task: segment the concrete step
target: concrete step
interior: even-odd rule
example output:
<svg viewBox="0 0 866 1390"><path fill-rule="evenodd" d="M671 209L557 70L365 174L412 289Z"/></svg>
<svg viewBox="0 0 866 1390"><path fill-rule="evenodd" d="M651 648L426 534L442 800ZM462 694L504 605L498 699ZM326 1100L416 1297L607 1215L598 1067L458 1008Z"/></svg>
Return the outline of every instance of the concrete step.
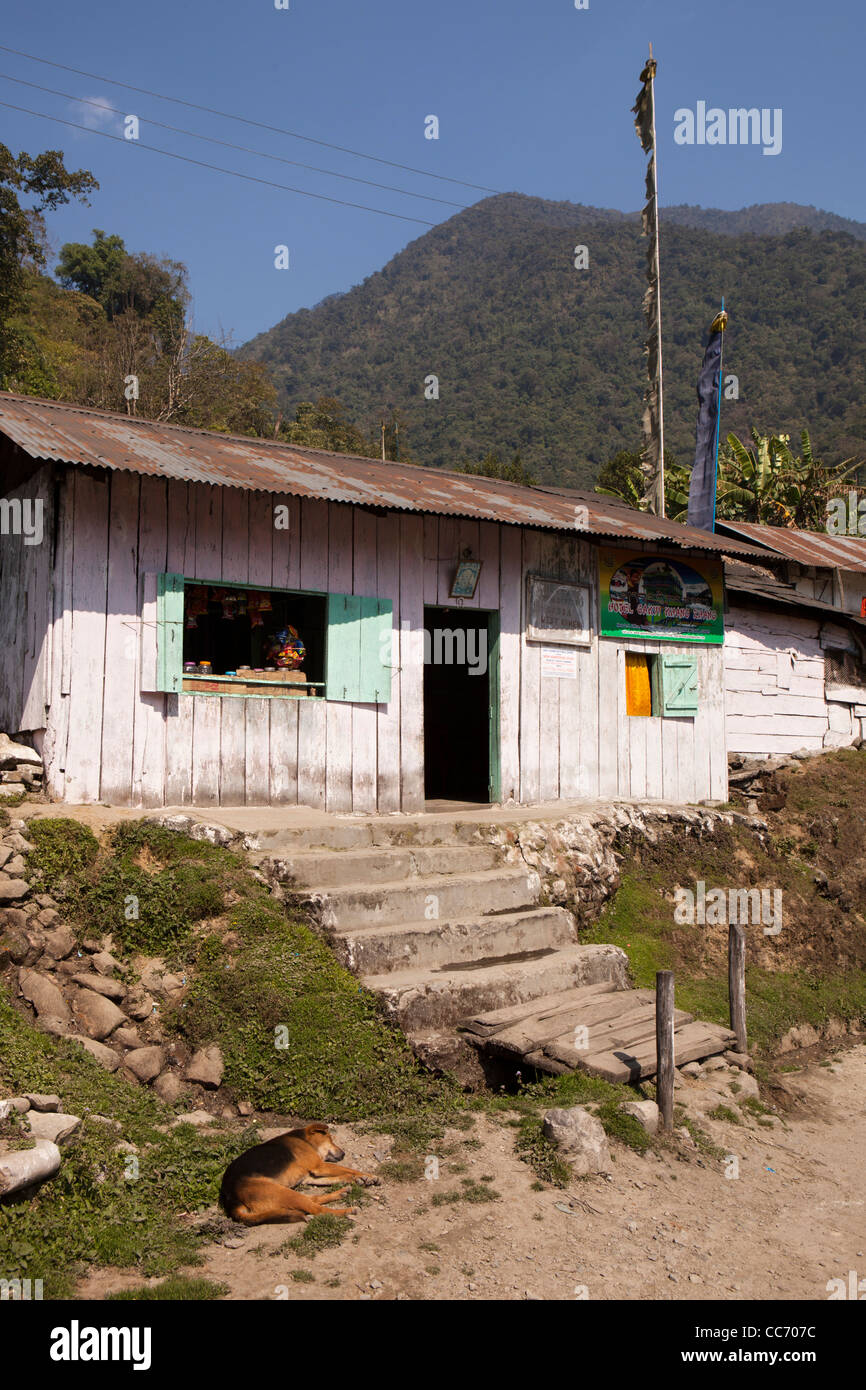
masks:
<svg viewBox="0 0 866 1390"><path fill-rule="evenodd" d="M376 885L426 876L481 872L493 869L500 863L500 852L492 845L462 845L403 847L369 847L339 850L329 849L310 849L279 856L283 872L289 872L297 885L325 892L350 885ZM275 856L260 853L252 857L258 861Z"/></svg>
<svg viewBox="0 0 866 1390"><path fill-rule="evenodd" d="M612 945L572 945L562 949L460 969L438 971L418 967L408 970L361 977L365 987L378 995L389 1015L408 1033L457 1024L472 1014L553 994L569 988L609 980L624 988L628 988L628 961L624 952Z"/></svg>
<svg viewBox="0 0 866 1390"><path fill-rule="evenodd" d="M430 930L435 932L442 921L499 912L511 912L537 904L540 893L539 875L526 869L504 866L493 870L445 875L428 875L406 880L388 881L375 885L359 883L327 891L320 909L320 920L325 928L338 930L356 926L378 926L418 921L428 921Z"/></svg>
<svg viewBox="0 0 866 1390"><path fill-rule="evenodd" d="M398 816L372 819L336 818L321 824L276 827L272 829L256 829L254 836L258 849L265 852L283 854L306 849L324 849L343 850L393 846L397 847L438 846L477 843L479 826L473 821L444 821L430 818L413 820Z"/></svg>
<svg viewBox="0 0 866 1390"><path fill-rule="evenodd" d="M495 961L520 954L554 950L573 944L575 937L573 918L569 912L560 907L536 907L513 912L457 918L443 922L417 921L345 929L330 936L333 949L344 964L356 974L382 975L415 967L444 970L452 965Z"/></svg>

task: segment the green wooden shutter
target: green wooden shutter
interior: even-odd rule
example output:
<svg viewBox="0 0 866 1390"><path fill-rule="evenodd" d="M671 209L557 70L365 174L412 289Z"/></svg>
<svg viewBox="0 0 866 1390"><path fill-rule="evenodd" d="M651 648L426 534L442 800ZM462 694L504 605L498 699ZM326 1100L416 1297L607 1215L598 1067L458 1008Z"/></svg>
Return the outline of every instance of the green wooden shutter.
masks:
<svg viewBox="0 0 866 1390"><path fill-rule="evenodd" d="M184 575L163 572L157 576L156 624L157 628L157 659L156 690L167 692L179 692L182 688L183 662Z"/></svg>
<svg viewBox="0 0 866 1390"><path fill-rule="evenodd" d="M693 654L673 654L663 653L658 657L661 673L660 691L661 699L661 715L671 717L693 717L698 711L698 692L697 657Z"/></svg>
<svg viewBox="0 0 866 1390"><path fill-rule="evenodd" d="M391 600L353 595L328 594L327 671L326 696L331 700L364 703L388 703L391 692L391 643L393 606Z"/></svg>

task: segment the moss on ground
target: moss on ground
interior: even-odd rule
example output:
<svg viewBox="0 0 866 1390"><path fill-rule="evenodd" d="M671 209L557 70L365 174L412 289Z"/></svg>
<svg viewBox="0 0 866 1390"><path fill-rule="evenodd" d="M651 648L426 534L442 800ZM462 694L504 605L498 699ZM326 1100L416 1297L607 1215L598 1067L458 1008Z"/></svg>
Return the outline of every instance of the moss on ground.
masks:
<svg viewBox="0 0 866 1390"><path fill-rule="evenodd" d="M173 1117L152 1093L102 1069L79 1045L38 1032L0 993L0 1083L5 1092L31 1090L62 1095L66 1112L83 1117L80 1129L63 1145L60 1173L28 1200L0 1205L0 1268L19 1277L43 1278L46 1298L71 1297L76 1277L92 1266L132 1266L148 1276L160 1276L197 1260L198 1238L181 1217L213 1204L224 1166L250 1143L251 1134L209 1135L184 1124L164 1133L157 1129ZM117 1149L120 1140L136 1146L137 1173L128 1153Z"/></svg>
<svg viewBox="0 0 866 1390"><path fill-rule="evenodd" d="M74 820L47 818L30 822L30 867L37 885L62 901L64 915L89 936L111 931L121 961L132 952L160 953L169 961L182 961L191 986L181 1004L162 1013L165 1030L197 1046L217 1042L225 1059L225 1086L263 1111L325 1121L366 1120L370 1127L400 1135L404 1148L428 1150L447 1124L472 1123L457 1085L424 1072L404 1040L382 1017L375 1003L300 915L282 907L234 853L145 822L126 822L101 841ZM44 1035L0 989L0 1092L40 1091L60 1094L66 1111L83 1117L82 1127L64 1146L61 1173L28 1201L0 1206L0 1268L44 1281L46 1297L69 1297L78 1276L90 1266L129 1266L148 1276L164 1276L197 1259L198 1236L182 1216L214 1204L226 1163L257 1140L255 1128L221 1135L183 1125L161 1132L174 1113L150 1091L102 1069L78 1044ZM130 1179L130 1154L116 1149L119 1139L137 1147L138 1176ZM131 894L138 902L138 917L124 914Z"/></svg>
<svg viewBox="0 0 866 1390"><path fill-rule="evenodd" d="M787 1029L807 1022L818 1029L832 1018L854 1022L866 1019L866 875L854 871L847 877L852 898L846 911L824 895L815 880L817 863L807 868L791 847L796 842L802 855L802 837L769 836L764 845L745 826L722 827L705 840L664 838L655 846L630 845L624 854L621 884L595 925L581 933L581 941L613 943L628 954L633 984L653 988L657 970L675 971L677 1005L708 1021L726 1025L729 1020L727 969L727 925L675 923L673 891L678 885L692 890L700 879L707 888L780 888L783 895L782 932L766 937L759 922L747 928L747 1018L750 1043L759 1053L771 1054ZM833 783L830 754L817 767L799 774L797 814L809 826L817 823ZM847 778L856 777L866 798L866 759L856 752L843 758ZM791 829L798 830L797 818L791 817ZM809 778L817 784L809 795Z"/></svg>

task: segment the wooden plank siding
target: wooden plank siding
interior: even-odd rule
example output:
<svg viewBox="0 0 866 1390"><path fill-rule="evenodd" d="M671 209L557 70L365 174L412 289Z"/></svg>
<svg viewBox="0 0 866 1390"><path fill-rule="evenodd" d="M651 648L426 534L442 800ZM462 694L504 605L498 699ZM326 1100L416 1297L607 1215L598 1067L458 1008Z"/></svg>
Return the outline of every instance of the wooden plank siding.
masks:
<svg viewBox="0 0 866 1390"><path fill-rule="evenodd" d="M731 605L726 616L725 667L726 734L729 752L771 755L790 753L801 748L820 749L831 727L824 682L824 652L820 640L819 619Z"/></svg>
<svg viewBox="0 0 866 1390"><path fill-rule="evenodd" d="M699 709L697 719L633 718L625 712L624 643L598 636L597 544L582 535L545 532L494 523L366 509L316 498L300 499L121 472L68 469L61 481L54 572L28 582L44 612L26 615L27 672L7 700L6 724L15 731L11 708L42 709L48 789L59 798L133 805L301 804L338 813L417 812L424 805L423 672L425 605L455 606L449 594L456 564L465 548L484 562L475 597L461 607L499 612L500 758L502 799L526 803L611 797L692 800L726 796L725 700L729 721L749 719L744 707L773 670L759 633L744 629L726 679L722 647L699 648ZM352 704L324 699L229 698L143 692L142 666L153 638L142 624L145 578L166 570L204 581L376 596L394 604L391 700L380 705ZM590 585L591 642L576 649L576 679L542 676L541 644L526 641L528 574ZM823 658L817 641L799 647L783 699L809 703ZM626 644L653 653L673 646L646 641ZM284 507L289 526L274 525L277 507Z"/></svg>

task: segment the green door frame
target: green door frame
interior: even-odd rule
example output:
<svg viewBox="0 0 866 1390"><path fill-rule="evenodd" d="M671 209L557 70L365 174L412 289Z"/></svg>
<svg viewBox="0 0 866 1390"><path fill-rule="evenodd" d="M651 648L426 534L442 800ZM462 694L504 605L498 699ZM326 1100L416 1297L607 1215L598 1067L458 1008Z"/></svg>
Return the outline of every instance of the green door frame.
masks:
<svg viewBox="0 0 866 1390"><path fill-rule="evenodd" d="M484 613L487 618L487 640L488 710L489 741L488 752L488 793L491 804L501 802L501 762L500 703L501 692L500 671L500 611L484 609L468 610L456 607L455 611ZM424 603L424 611L431 608L442 609L452 606Z"/></svg>
<svg viewBox="0 0 866 1390"><path fill-rule="evenodd" d="M489 730L489 797L491 803L499 803L501 799L500 698L501 694L500 669L500 610L482 610L487 612L488 654Z"/></svg>

